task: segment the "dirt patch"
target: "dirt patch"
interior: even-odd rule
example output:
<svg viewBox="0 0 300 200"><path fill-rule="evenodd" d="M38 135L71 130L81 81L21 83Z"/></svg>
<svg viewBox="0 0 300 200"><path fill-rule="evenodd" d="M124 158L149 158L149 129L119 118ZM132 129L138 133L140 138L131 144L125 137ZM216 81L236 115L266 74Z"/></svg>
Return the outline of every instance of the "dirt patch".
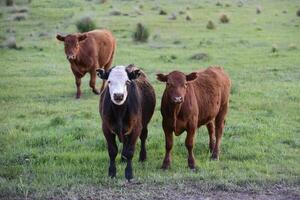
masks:
<svg viewBox="0 0 300 200"><path fill-rule="evenodd" d="M225 200L239 200L241 199L246 200L250 199L271 200L282 200L287 199L292 200L300 199L299 186L291 187L279 185L275 185L267 189L256 190L254 191L250 189L242 189L235 191L226 191L217 189L213 187L205 187L199 182L185 182L168 184L156 183L151 184L138 182L128 183L124 182L117 185L111 186L86 187L82 186L71 188L67 190L59 190L59 192L51 192L47 194L43 194L42 196L29 195L28 199L69 200L69 199L84 200L86 199L91 200L109 199L107 200L120 199L127 200L138 199L143 200L154 199L158 200L163 199L170 199L205 200L212 199L216 200L220 199ZM0 199L22 199L22 197L0 197Z"/></svg>

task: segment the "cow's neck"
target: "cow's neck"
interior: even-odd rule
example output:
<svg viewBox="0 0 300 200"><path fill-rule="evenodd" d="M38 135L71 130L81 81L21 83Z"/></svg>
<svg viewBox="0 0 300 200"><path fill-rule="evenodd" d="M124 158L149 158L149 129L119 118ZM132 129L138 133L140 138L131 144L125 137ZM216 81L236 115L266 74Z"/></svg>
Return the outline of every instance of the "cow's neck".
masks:
<svg viewBox="0 0 300 200"><path fill-rule="evenodd" d="M85 59L89 57L89 55L87 55L86 51L84 51L80 46L79 49L77 53L76 59L75 60L75 64L78 66L84 66L87 64L85 63L87 59Z"/></svg>
<svg viewBox="0 0 300 200"><path fill-rule="evenodd" d="M177 123L178 119L184 120L190 113L190 109L193 109L191 108L190 107L190 101L192 97L191 96L193 95L193 91L192 88L188 87L187 90L184 102L180 104L175 104L171 103L167 106L168 108L168 116L172 116L172 122L174 131L176 131L178 127L177 128Z"/></svg>

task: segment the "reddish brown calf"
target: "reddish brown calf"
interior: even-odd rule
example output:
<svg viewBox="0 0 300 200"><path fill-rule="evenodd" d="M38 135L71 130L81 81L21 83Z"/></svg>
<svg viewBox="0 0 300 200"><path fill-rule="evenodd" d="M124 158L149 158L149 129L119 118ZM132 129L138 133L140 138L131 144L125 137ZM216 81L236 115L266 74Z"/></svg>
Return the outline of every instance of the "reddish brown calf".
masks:
<svg viewBox="0 0 300 200"><path fill-rule="evenodd" d="M209 133L209 148L212 154L211 159L218 159L219 157L221 139L224 131L225 117L227 113L229 104L229 98L231 83L229 76L225 73L221 67L210 67L206 69L186 75L184 73L177 71L172 72L167 75L157 74L157 79L162 82L166 82L166 88L163 94L161 105L161 113L163 117L162 125L165 134L166 144L166 152L162 167L164 169L170 168L171 158L170 154L173 144L173 131L177 137L186 130L187 134L185 142L186 147L188 151L188 165L191 169L195 169L195 161L193 152L195 131L202 125L206 125Z"/></svg>
<svg viewBox="0 0 300 200"><path fill-rule="evenodd" d="M81 84L81 79L86 73L90 73L90 80L89 84L95 94L100 94L99 90L97 90L95 86L96 82L96 69L101 68L108 70L112 63L116 45L115 39L109 30L95 30L90 32L82 33L77 33L64 36L58 34L56 37L59 40L64 42L66 56L70 63L72 71L74 75L77 88L76 98L80 98L81 94L80 86ZM101 90L102 92L105 82L104 80L102 84Z"/></svg>

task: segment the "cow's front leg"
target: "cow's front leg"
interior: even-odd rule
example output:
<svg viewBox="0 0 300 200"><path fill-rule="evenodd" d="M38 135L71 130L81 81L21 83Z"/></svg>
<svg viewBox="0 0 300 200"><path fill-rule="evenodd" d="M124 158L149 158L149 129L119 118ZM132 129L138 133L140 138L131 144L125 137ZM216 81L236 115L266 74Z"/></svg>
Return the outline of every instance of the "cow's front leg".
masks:
<svg viewBox="0 0 300 200"><path fill-rule="evenodd" d="M96 89L96 71L92 70L90 73L90 80L89 84L92 89L92 90L94 94L99 95L100 93L100 91Z"/></svg>
<svg viewBox="0 0 300 200"><path fill-rule="evenodd" d="M187 136L185 141L185 145L188 151L188 165L190 169L195 169L195 160L193 152L194 143L194 139L195 133L196 128L189 128L187 131Z"/></svg>
<svg viewBox="0 0 300 200"><path fill-rule="evenodd" d="M123 157L127 160L127 165L125 169L125 177L129 182L133 177L132 162L133 154L134 156L135 146L136 142L138 137L139 137L141 130L135 130L127 136L128 138L128 140L126 144Z"/></svg>
<svg viewBox="0 0 300 200"><path fill-rule="evenodd" d="M79 99L81 96L81 88L80 90L81 82L81 78L77 76L75 76L75 81L77 89L76 95L76 99Z"/></svg>
<svg viewBox="0 0 300 200"><path fill-rule="evenodd" d="M165 148L166 152L165 153L165 157L163 161L162 168L163 169L165 170L170 168L171 160L171 152L173 145L173 133L172 129L171 129L166 126L164 126L164 121L163 123L163 127L165 135Z"/></svg>
<svg viewBox="0 0 300 200"><path fill-rule="evenodd" d="M111 133L107 128L103 128L103 131L107 142L107 146L110 159L109 170L108 175L112 178L116 177L116 172L115 159L117 155L118 151L117 144L116 146L115 134Z"/></svg>

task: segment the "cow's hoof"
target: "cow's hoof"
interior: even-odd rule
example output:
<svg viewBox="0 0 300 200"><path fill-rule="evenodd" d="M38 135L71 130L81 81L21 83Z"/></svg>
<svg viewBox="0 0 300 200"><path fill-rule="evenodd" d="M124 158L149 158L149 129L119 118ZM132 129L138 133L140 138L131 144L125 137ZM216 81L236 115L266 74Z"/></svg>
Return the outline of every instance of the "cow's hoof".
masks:
<svg viewBox="0 0 300 200"><path fill-rule="evenodd" d="M146 153L140 153L139 160L139 162L143 162L146 161L147 157Z"/></svg>
<svg viewBox="0 0 300 200"><path fill-rule="evenodd" d="M75 99L80 99L81 95L76 94Z"/></svg>
<svg viewBox="0 0 300 200"><path fill-rule="evenodd" d="M101 94L100 93L100 91L96 89L93 89L93 93L97 95Z"/></svg>
<svg viewBox="0 0 300 200"><path fill-rule="evenodd" d="M109 175L108 173L109 177L114 178L116 177L116 167L109 167Z"/></svg>
<svg viewBox="0 0 300 200"><path fill-rule="evenodd" d="M188 167L192 170L196 170L196 166L194 165L189 164Z"/></svg>
<svg viewBox="0 0 300 200"><path fill-rule="evenodd" d="M132 178L133 180L133 176L132 169L127 169L126 167L125 172L125 177L128 181L129 183Z"/></svg>
<svg viewBox="0 0 300 200"><path fill-rule="evenodd" d="M219 156L216 154L212 154L211 159L212 160L216 161L219 160Z"/></svg>
<svg viewBox="0 0 300 200"><path fill-rule="evenodd" d="M161 168L161 169L166 170L170 169L170 164L166 164L164 163Z"/></svg>

